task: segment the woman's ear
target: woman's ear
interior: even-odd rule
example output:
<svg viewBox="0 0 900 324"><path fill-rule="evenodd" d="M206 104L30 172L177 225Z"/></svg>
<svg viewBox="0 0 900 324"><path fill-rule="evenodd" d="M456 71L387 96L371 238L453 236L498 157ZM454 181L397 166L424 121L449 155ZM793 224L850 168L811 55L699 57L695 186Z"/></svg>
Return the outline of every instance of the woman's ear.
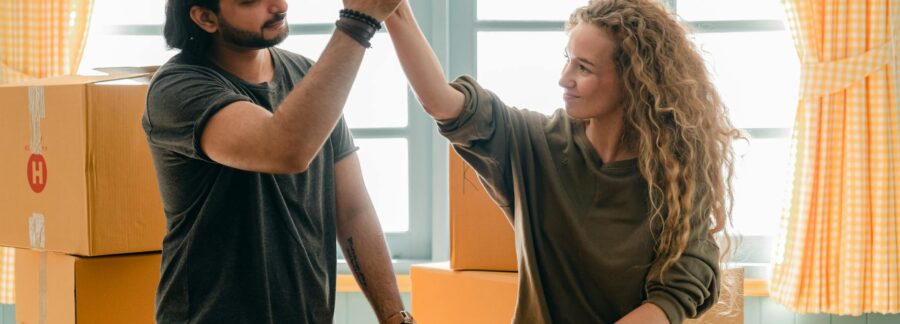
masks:
<svg viewBox="0 0 900 324"><path fill-rule="evenodd" d="M190 11L190 17L200 28L209 33L215 33L218 29L218 17L211 10L197 6L193 6Z"/></svg>

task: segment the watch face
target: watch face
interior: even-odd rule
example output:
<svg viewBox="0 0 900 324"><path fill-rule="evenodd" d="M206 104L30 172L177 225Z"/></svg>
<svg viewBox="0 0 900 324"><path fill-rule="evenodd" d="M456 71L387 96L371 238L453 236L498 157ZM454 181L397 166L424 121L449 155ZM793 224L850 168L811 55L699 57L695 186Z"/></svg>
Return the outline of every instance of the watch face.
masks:
<svg viewBox="0 0 900 324"><path fill-rule="evenodd" d="M404 324L409 324L413 323L413 319L411 315L408 311L401 311L400 313Z"/></svg>

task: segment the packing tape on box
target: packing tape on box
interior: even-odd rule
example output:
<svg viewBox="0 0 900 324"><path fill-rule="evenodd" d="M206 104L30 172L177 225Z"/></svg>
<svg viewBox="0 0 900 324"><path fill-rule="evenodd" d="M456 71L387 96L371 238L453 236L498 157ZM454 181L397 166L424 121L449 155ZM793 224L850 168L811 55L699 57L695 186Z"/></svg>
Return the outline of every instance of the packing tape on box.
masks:
<svg viewBox="0 0 900 324"><path fill-rule="evenodd" d="M29 240L31 248L37 250L43 250L45 247L45 219L43 214L39 213L33 213L28 222L29 226Z"/></svg>
<svg viewBox="0 0 900 324"><path fill-rule="evenodd" d="M37 250L39 254L38 277L38 324L47 324L47 253L44 249L45 245L44 232L45 225L43 213L33 213L29 220L29 239L32 250Z"/></svg>
<svg viewBox="0 0 900 324"><path fill-rule="evenodd" d="M47 322L47 258L47 252L41 251L39 254L38 295L38 324L46 324Z"/></svg>
<svg viewBox="0 0 900 324"><path fill-rule="evenodd" d="M42 151L42 144L41 121L45 116L45 99L43 87L34 86L28 88L28 94L29 98L28 105L32 130L30 148L32 154L40 154ZM33 213L29 220L29 240L31 248L41 250L45 249L44 224L44 215L40 213Z"/></svg>
<svg viewBox="0 0 900 324"><path fill-rule="evenodd" d="M28 88L29 98L29 102L28 106L31 119L32 132L30 149L33 154L41 154L42 150L41 139L42 134L41 131L41 121L45 116L45 106L44 87L34 86Z"/></svg>
<svg viewBox="0 0 900 324"><path fill-rule="evenodd" d="M29 241L31 248L39 251L38 288L38 324L47 324L47 252L44 251L45 245L45 219L43 214L39 213L33 213L29 220ZM41 121L45 116L45 101L44 88L38 86L28 87L28 105L32 132L31 137L30 148L31 154L42 154L42 143Z"/></svg>

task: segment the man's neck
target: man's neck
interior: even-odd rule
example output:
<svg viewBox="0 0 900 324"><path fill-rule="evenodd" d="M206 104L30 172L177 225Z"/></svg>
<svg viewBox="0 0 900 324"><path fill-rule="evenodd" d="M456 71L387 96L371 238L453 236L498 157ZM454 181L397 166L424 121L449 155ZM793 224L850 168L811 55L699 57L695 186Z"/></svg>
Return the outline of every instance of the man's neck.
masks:
<svg viewBox="0 0 900 324"><path fill-rule="evenodd" d="M274 74L273 63L271 55L268 49L250 49L232 46L219 43L212 46L213 48L211 56L212 60L221 68L251 84L257 84L271 81Z"/></svg>

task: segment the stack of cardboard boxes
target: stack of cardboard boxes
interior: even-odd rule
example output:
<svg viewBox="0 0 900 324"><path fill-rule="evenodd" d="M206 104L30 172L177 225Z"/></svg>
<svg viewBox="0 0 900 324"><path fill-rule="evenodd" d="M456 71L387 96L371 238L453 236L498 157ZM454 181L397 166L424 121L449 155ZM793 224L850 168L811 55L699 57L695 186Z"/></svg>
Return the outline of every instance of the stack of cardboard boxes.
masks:
<svg viewBox="0 0 900 324"><path fill-rule="evenodd" d="M413 313L420 323L436 324L449 323L481 323L486 324L509 323L513 316L518 288L517 265L512 227L503 213L492 201L483 188L476 173L451 148L450 157L450 241L451 254L449 262L412 266L411 271ZM689 322L696 323L743 323L742 281L735 284L738 297L731 312L724 315L720 306L714 308L701 318ZM730 275L741 279L743 273L739 270L728 270Z"/></svg>
<svg viewBox="0 0 900 324"><path fill-rule="evenodd" d="M3 104L3 117L0 121L0 177L3 181L0 190L0 246L16 247L15 268L16 315L18 323L152 323L155 292L159 277L161 243L165 232L165 220L154 169L140 121L145 105L147 84L120 82L125 76L89 77L70 76L40 80L25 84L0 86L0 100Z"/></svg>

